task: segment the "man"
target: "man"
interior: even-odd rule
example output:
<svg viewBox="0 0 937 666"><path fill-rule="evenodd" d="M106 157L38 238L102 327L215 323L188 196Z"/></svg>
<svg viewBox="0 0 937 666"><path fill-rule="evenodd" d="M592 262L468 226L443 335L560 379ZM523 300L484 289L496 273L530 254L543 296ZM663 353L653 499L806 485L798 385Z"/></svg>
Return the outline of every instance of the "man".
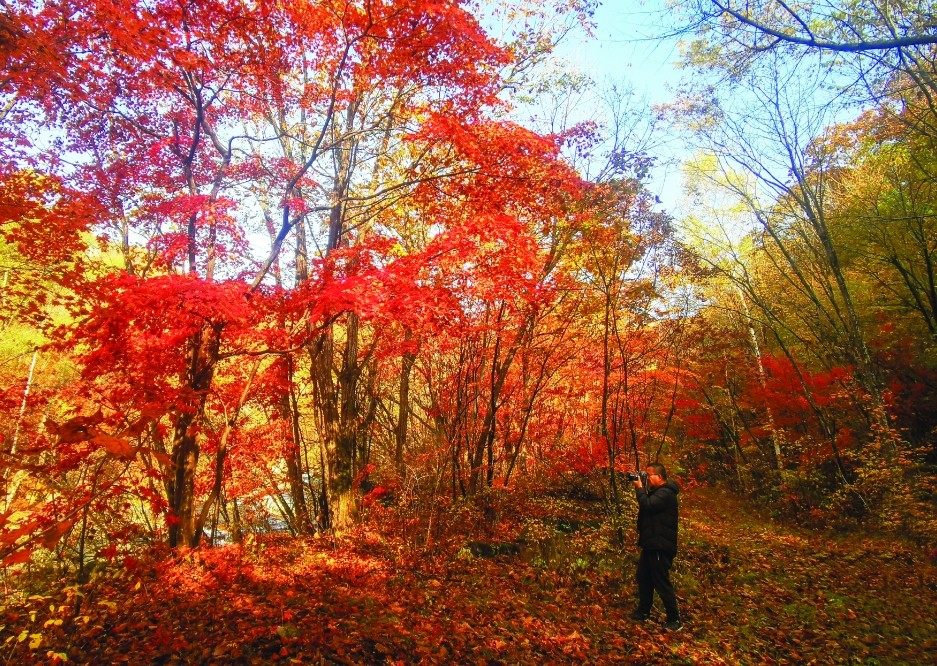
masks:
<svg viewBox="0 0 937 666"><path fill-rule="evenodd" d="M668 480L665 466L659 463L650 463L646 469L647 489L640 477L633 481L639 506L637 522L641 552L636 575L639 594L638 608L631 615L632 619L643 621L649 619L655 589L666 608L666 629L677 632L682 628L675 591L669 577L669 572L677 550L678 520L678 497L679 489L676 483Z"/></svg>

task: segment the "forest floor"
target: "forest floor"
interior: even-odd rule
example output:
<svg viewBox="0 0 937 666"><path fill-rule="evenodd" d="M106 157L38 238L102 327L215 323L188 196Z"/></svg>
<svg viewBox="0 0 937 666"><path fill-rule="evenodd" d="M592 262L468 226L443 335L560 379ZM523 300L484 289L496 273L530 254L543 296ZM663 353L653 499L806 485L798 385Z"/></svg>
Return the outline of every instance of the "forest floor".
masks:
<svg viewBox="0 0 937 666"><path fill-rule="evenodd" d="M486 542L439 542L432 551L408 546L399 529L382 534L364 529L340 540L275 537L234 546L194 550L171 559L116 562L86 585L65 587L15 602L9 596L0 612L0 663L161 664L522 664L937 664L937 569L920 548L884 537L820 533L771 522L723 492L697 488L681 493L681 551L672 571L686 625L680 633L667 632L657 614L651 622L636 624L627 617L634 607L633 567L637 552L629 532L625 549L589 506L565 500L529 500L511 520L501 517ZM520 535L531 546L503 540Z"/></svg>

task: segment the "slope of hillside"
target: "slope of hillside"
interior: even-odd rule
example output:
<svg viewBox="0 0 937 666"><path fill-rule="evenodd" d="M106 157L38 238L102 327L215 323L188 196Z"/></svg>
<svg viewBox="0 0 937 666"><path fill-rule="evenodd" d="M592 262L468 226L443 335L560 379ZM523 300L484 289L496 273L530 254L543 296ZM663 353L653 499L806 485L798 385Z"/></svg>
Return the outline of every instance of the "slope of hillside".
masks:
<svg viewBox="0 0 937 666"><path fill-rule="evenodd" d="M937 660L937 575L921 549L881 537L835 536L775 524L752 513L736 497L707 489L692 489L682 493L682 551L673 570L687 626L679 633L666 632L658 621L637 625L627 618L633 607L632 563L635 547L617 548L614 533L595 517L595 507L548 501L528 503L512 523L515 541L440 544L432 553L412 548L395 536L364 530L343 540L274 538L147 562L128 559L81 588L69 587L5 606L0 624L0 659L8 663L94 663L265 664L269 663L384 664L704 663L709 664L922 664Z"/></svg>

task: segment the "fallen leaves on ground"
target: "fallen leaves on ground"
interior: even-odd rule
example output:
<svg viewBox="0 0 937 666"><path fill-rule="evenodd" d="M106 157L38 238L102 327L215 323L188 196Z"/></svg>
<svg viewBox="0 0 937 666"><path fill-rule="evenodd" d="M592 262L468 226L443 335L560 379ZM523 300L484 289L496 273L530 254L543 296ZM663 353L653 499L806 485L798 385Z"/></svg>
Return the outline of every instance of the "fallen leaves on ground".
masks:
<svg viewBox="0 0 937 666"><path fill-rule="evenodd" d="M937 656L937 630L932 611L937 601L936 573L914 546L884 537L835 536L778 525L748 512L737 498L700 488L682 494L682 550L673 572L687 625L681 633L666 632L658 614L651 623L636 624L627 618L634 606L632 577L634 547L617 548L612 530L604 526L586 527L566 537L572 544L552 560L505 555L482 559L453 546L429 554L407 548L393 537L364 529L343 539L273 537L243 545L191 551L170 559L133 562L100 575L87 585L69 587L6 606L0 619L0 657L8 663L69 663L266 664L270 663L361 664L546 664L581 663L688 664L931 663Z"/></svg>

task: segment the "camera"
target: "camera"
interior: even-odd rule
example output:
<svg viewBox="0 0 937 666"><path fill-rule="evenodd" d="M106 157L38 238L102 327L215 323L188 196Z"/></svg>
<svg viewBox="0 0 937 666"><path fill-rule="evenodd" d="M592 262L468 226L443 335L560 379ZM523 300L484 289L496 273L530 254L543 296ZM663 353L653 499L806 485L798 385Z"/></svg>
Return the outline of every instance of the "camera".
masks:
<svg viewBox="0 0 937 666"><path fill-rule="evenodd" d="M642 483L646 485L647 481L647 473L643 471L639 472L626 472L626 479L630 482L640 479Z"/></svg>

